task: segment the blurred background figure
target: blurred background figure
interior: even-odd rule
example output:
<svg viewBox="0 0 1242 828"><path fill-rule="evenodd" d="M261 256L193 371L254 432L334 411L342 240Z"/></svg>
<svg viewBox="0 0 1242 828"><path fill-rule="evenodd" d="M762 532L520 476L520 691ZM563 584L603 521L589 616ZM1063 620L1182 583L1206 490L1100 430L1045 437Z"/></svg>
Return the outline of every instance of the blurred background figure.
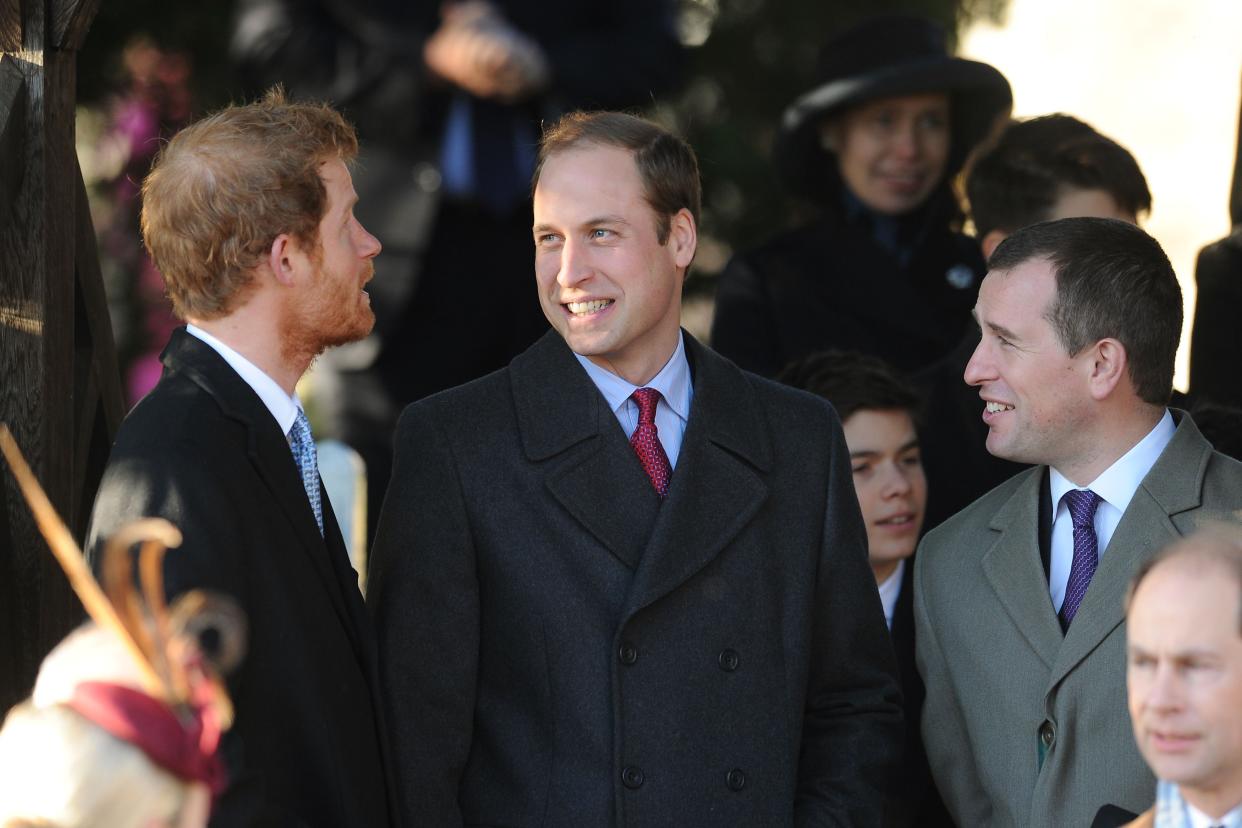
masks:
<svg viewBox="0 0 1242 828"><path fill-rule="evenodd" d="M820 219L733 259L719 278L712 345L743 367L771 377L790 361L832 347L880 355L901 372L923 367L949 351L965 333L984 265L977 243L957 231L963 214L949 183L971 150L1009 110L1012 98L1007 80L989 65L953 57L946 51L944 31L929 19L896 16L873 18L829 40L822 49L817 86L792 103L782 118L773 158L788 185L798 194L816 201L821 210Z"/></svg>
<svg viewBox="0 0 1242 828"><path fill-rule="evenodd" d="M1195 272L1198 294L1191 337L1190 390L1195 399L1242 407L1242 375L1238 372L1242 358L1242 258L1242 114L1240 114L1236 153L1229 206L1231 234L1206 246L1199 252Z"/></svg>
<svg viewBox="0 0 1242 828"><path fill-rule="evenodd" d="M1008 123L995 139L982 145L964 173L971 217L985 257L990 257L1000 242L1018 229L1041 221L1080 216L1116 218L1135 223L1151 209L1152 200L1148 185L1136 159L1126 148L1077 118L1061 113ZM960 344L948 355L912 378L927 406L922 433L924 461L931 488L927 527L933 528L1021 469L1022 465L991 455L985 448L987 428L981 417L982 405L977 388L966 385L962 375L979 339L978 328L972 324Z"/></svg>
<svg viewBox="0 0 1242 828"><path fill-rule="evenodd" d="M572 108L623 108L646 104L676 81L683 56L675 31L676 2L648 0L602 5L559 0L483 0L402 2L394 0L240 0L232 51L247 86L256 90L281 81L293 97L329 100L357 126L362 146L354 181L360 197L358 216L385 244L369 289L378 321L372 337L324 358L314 377L313 407L322 436L339 438L360 452L367 465L369 525L374 526L391 469L392 434L398 414L407 403L502 367L547 330L533 282L529 186L541 124Z"/></svg>
<svg viewBox="0 0 1242 828"><path fill-rule="evenodd" d="M174 710L146 693L137 664L114 634L91 623L79 628L56 647L43 662L32 697L10 711L0 732L0 825L17 828L52 825L61 828L202 828L207 825L211 799L210 783L221 773L213 752L205 752L200 739L202 722L192 715L179 719Z"/></svg>
<svg viewBox="0 0 1242 828"><path fill-rule="evenodd" d="M966 171L966 190L971 218L986 258L1005 237L1022 227L1040 221L1079 216L1114 218L1136 223L1151 210L1152 198L1147 182L1134 156L1125 147L1073 116L1059 113L1009 123L993 141L982 147Z"/></svg>
<svg viewBox="0 0 1242 828"><path fill-rule="evenodd" d="M1126 618L1128 656L1127 683L1129 710L1138 748L1158 779L1155 806L1129 825L1133 828L1189 828L1193 826L1234 826L1242 824L1242 546L1242 538L1236 525L1208 528L1173 545L1138 571L1129 589ZM1098 816L1093 825L1105 825Z"/></svg>
<svg viewBox="0 0 1242 828"><path fill-rule="evenodd" d="M853 481L867 533L869 557L897 657L904 702L906 739L899 793L886 810L885 826L953 826L932 782L920 734L920 712L925 691L915 665L913 598L908 563L920 538L927 498L927 482L922 467L916 423L919 406L916 395L881 359L856 353L835 351L812 355L791 364L777 377L780 381L830 400L841 419L852 466Z"/></svg>

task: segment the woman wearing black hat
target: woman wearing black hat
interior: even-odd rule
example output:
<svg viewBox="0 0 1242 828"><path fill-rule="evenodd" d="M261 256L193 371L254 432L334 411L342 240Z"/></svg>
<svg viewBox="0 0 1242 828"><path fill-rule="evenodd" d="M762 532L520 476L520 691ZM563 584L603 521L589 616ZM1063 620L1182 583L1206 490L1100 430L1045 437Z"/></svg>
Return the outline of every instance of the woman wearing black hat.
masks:
<svg viewBox="0 0 1242 828"><path fill-rule="evenodd" d="M791 360L831 348L875 354L907 373L928 364L957 345L966 329L985 265L976 242L954 230L962 212L949 184L970 151L1008 111L1013 99L1006 79L990 65L951 57L945 49L943 31L929 20L907 17L875 18L826 43L821 55L819 85L795 101L784 113L774 159L790 188L820 204L823 215L809 225L777 237L756 250L735 256L720 276L712 338L714 347L743 367L771 377Z"/></svg>

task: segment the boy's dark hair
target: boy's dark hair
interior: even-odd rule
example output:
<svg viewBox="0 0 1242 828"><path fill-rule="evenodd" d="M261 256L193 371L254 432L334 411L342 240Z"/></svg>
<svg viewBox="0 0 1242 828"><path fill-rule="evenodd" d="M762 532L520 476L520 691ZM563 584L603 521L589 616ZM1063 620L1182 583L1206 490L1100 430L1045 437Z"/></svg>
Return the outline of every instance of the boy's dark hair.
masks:
<svg viewBox="0 0 1242 828"><path fill-rule="evenodd" d="M842 423L860 410L904 411L917 421L920 402L918 396L893 370L887 363L876 357L855 352L828 351L813 354L788 365L776 378L780 382L815 394L828 400L835 408Z"/></svg>
<svg viewBox="0 0 1242 828"><path fill-rule="evenodd" d="M1066 189L1083 190L1099 189L1109 193L1120 208L1137 216L1150 210L1152 198L1145 178L1134 156L1122 146L1076 118L1062 113L1010 123L993 143L982 148L967 171L965 187L976 232L980 238L997 229L1007 234L1052 217L1050 210Z"/></svg>

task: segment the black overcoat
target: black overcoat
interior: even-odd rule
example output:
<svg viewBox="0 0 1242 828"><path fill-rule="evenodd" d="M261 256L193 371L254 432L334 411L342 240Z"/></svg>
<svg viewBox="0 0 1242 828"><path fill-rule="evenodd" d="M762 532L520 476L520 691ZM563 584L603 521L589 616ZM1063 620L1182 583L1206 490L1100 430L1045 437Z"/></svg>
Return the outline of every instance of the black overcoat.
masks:
<svg viewBox="0 0 1242 828"><path fill-rule="evenodd" d="M835 211L829 211L818 221L775 238L751 252L736 254L719 277L711 346L743 368L772 377L789 363L817 352L834 349L860 352L881 357L902 373L921 369L952 350L972 324L970 315L985 268L978 243L930 221L919 240L911 245L911 259L904 264L880 245L859 222L848 222Z"/></svg>
<svg viewBox="0 0 1242 828"><path fill-rule="evenodd" d="M502 371L411 405L398 427L395 470L373 552L368 603L374 614L406 825L605 826L682 826L879 825L880 800L900 753L901 730L894 662L870 568L840 425L825 401L743 372L686 336L695 394L667 500L659 500L608 404L558 335L550 333Z"/></svg>
<svg viewBox="0 0 1242 828"><path fill-rule="evenodd" d="M165 580L170 596L195 587L217 591L236 600L249 619L248 655L228 682L237 717L222 746L230 771L230 786L214 813L212 825L349 826L368 828L390 824L383 727L379 712L375 640L340 533L323 491L325 534L321 536L285 435L256 393L211 347L179 328L162 355L165 369L158 386L124 419L95 502L87 546L96 558L100 542L125 522L150 515L166 518L183 531L184 543L165 557Z"/></svg>

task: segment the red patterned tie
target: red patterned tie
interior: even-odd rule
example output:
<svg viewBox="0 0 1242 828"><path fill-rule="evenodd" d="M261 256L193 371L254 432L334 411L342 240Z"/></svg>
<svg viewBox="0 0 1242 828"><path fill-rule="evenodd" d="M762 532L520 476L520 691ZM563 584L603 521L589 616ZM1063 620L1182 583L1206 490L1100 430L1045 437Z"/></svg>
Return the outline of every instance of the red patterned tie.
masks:
<svg viewBox="0 0 1242 828"><path fill-rule="evenodd" d="M639 407L639 423L629 440L658 494L663 498L667 493L672 471L668 457L659 439L654 417L661 396L658 390L651 388L640 388L633 393L632 398Z"/></svg>

